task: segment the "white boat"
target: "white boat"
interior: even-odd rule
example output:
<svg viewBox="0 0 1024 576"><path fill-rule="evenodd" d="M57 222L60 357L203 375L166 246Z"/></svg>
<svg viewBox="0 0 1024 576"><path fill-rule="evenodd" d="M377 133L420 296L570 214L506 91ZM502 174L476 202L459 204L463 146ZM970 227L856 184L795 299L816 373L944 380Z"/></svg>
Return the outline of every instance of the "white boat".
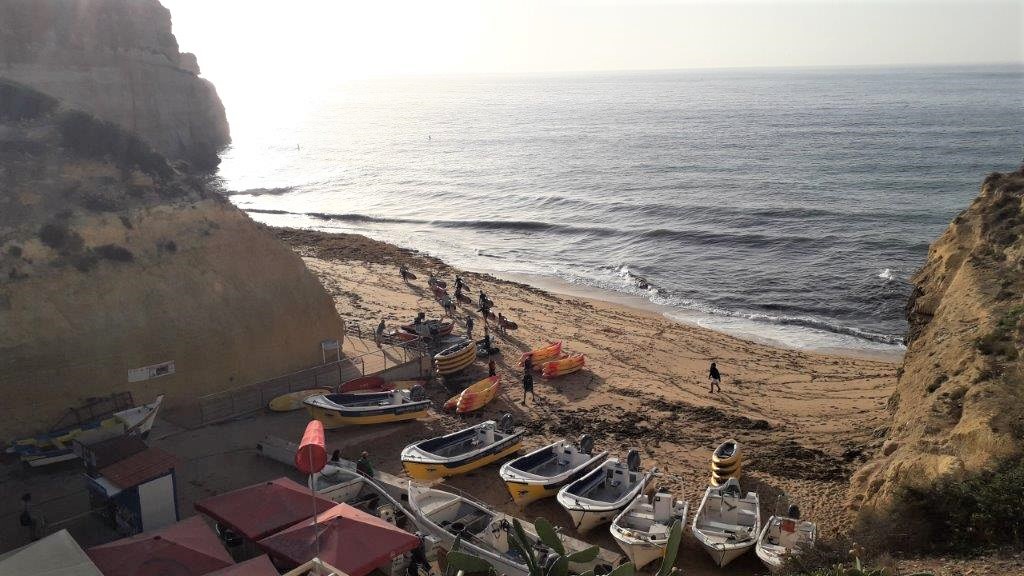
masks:
<svg viewBox="0 0 1024 576"><path fill-rule="evenodd" d="M681 526L685 526L688 509L688 503L684 500L675 500L671 494L658 492L651 498L641 493L613 520L610 530L611 534L633 564L638 570L655 560L664 556L667 546L672 525L678 521Z"/></svg>
<svg viewBox="0 0 1024 576"><path fill-rule="evenodd" d="M754 546L761 528L759 501L757 494L749 492L744 496L737 479L730 478L726 483L718 487L708 487L693 519L692 528L693 535L719 566L723 567L747 551Z"/></svg>
<svg viewBox="0 0 1024 576"><path fill-rule="evenodd" d="M540 499L555 496L562 487L580 478L608 456L606 451L593 455L593 439L585 434L576 446L567 440L561 440L504 464L499 473L515 503L521 507Z"/></svg>
<svg viewBox="0 0 1024 576"><path fill-rule="evenodd" d="M145 438L153 426L164 397L160 395L151 403L122 410L114 413L107 418L99 419L37 437L22 439L14 442L7 451L19 455L22 461L33 467L39 467L75 459L80 457L75 444L89 444L120 436L136 435Z"/></svg>
<svg viewBox="0 0 1024 576"><path fill-rule="evenodd" d="M510 544L509 537L512 530L513 518L463 496L410 483L408 489L408 501L410 512L419 530L438 539L444 549L450 550L456 537L460 537L460 550L482 559L491 564L497 573L506 576L529 576L530 572L526 560ZM587 563L569 563L570 573L582 573L600 566L607 573L612 567L599 558ZM549 550L540 543L539 538L530 525L524 523L523 527L528 538L534 542L534 549L538 554L542 565ZM563 540L568 555L585 548L575 548L572 543ZM584 543L578 542L581 546L589 546Z"/></svg>
<svg viewBox="0 0 1024 576"><path fill-rule="evenodd" d="M400 454L403 466L410 477L421 480L430 480L458 475L487 465L519 450L522 444L523 429L515 429L510 415L505 413L500 422L491 420L442 436L416 442L405 447Z"/></svg>
<svg viewBox="0 0 1024 576"><path fill-rule="evenodd" d="M642 491L651 479L656 469L644 472L639 469L640 459L637 450L630 450L625 463L613 458L607 460L601 465L577 480L563 487L557 494L557 500L570 515L578 532L585 532L612 520L623 509Z"/></svg>
<svg viewBox="0 0 1024 576"><path fill-rule="evenodd" d="M817 527L813 522L799 520L799 508L791 506L786 516L771 516L760 533L756 543L755 552L764 565L774 572L781 568L786 558L790 555L799 553L801 547L813 546L817 536Z"/></svg>

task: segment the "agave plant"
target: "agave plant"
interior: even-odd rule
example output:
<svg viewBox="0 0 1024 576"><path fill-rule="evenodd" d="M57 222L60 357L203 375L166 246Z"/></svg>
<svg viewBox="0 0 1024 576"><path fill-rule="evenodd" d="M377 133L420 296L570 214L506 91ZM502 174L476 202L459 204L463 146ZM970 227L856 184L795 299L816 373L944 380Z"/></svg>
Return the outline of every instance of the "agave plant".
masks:
<svg viewBox="0 0 1024 576"><path fill-rule="evenodd" d="M683 530L682 524L679 520L675 520L671 526L669 538L666 546L666 550L656 576L670 576L678 573L679 569L675 567L675 562L677 557Z"/></svg>

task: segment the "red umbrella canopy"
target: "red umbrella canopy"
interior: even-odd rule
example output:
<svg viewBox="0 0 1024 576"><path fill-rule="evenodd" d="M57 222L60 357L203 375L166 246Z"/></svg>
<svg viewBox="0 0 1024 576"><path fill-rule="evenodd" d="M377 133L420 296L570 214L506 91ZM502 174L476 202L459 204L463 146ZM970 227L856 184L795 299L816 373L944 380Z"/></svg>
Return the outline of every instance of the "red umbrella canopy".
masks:
<svg viewBox="0 0 1024 576"><path fill-rule="evenodd" d="M195 516L159 530L144 533L88 549L86 553L105 576L198 576L233 565L233 560L221 544L216 534L206 524L201 517Z"/></svg>
<svg viewBox="0 0 1024 576"><path fill-rule="evenodd" d="M314 498L317 514L336 506L333 501L319 496L313 497L309 489L287 478L281 478L272 481L254 485L211 497L195 503L195 509L236 531L247 539L258 540L308 518L314 516Z"/></svg>
<svg viewBox="0 0 1024 576"><path fill-rule="evenodd" d="M269 558L265 554L257 557L229 567L206 574L205 576L279 576L278 570L274 567Z"/></svg>
<svg viewBox="0 0 1024 576"><path fill-rule="evenodd" d="M419 538L381 519L358 510L346 504L339 505L318 516L315 529L312 518L260 541L256 544L282 565L298 566L318 556L314 535L318 536L320 559L352 576L365 576L376 568L387 565L397 556L414 549L419 545Z"/></svg>

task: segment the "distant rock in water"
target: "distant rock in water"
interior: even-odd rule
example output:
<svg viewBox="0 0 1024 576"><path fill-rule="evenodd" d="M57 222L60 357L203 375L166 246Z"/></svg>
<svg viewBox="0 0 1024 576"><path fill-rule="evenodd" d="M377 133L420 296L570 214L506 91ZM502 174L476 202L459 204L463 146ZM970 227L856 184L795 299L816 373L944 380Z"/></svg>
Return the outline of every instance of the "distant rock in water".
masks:
<svg viewBox="0 0 1024 576"><path fill-rule="evenodd" d="M212 83L199 77L199 66L195 55L180 52L171 28L171 14L156 0L1 0L0 5L0 75L59 98L69 108L83 110L135 133L170 160L187 160L195 169L206 170L218 165L217 151L231 141L224 108Z"/></svg>
<svg viewBox="0 0 1024 576"><path fill-rule="evenodd" d="M1024 213L1024 170L1010 174L993 174L985 179L979 197L951 223L943 235L931 245L925 266L910 280L914 287L907 309L909 324L906 353L895 392L888 402L894 421L885 431L875 456L852 477L852 506L867 511L885 510L905 486L926 490L937 480L983 475L1024 455L1024 373L1021 354L1024 348Z"/></svg>

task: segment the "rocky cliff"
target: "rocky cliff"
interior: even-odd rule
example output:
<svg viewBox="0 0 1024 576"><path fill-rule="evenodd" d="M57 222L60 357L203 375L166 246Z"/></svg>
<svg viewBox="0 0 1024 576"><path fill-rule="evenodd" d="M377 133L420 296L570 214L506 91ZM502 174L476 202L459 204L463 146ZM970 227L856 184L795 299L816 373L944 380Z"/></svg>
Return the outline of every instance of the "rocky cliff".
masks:
<svg viewBox="0 0 1024 576"><path fill-rule="evenodd" d="M98 117L115 123L139 135L159 152L172 160L187 160L194 168L207 169L217 166L217 150L230 141L224 109L212 84L198 76L199 69L195 55L180 52L171 28L171 13L156 0L0 0L0 75L58 97L69 107L86 111Z"/></svg>
<svg viewBox="0 0 1024 576"><path fill-rule="evenodd" d="M1024 378L1021 355L1024 344L1024 228L1024 172L994 174L985 179L979 197L953 221L943 235L932 245L925 265L913 278L914 290L907 309L909 324L907 350L896 390L889 403L893 415L892 424L877 456L852 477L853 506L869 511L886 507L901 487L927 488L938 479L983 474L1008 460L1020 457L1024 448Z"/></svg>
<svg viewBox="0 0 1024 576"><path fill-rule="evenodd" d="M180 172L136 137L83 113L60 108L57 100L0 79L0 392L0 441L47 428L64 410L88 397L129 390L142 402L164 392L171 406L189 403L201 395L254 382L320 363L320 340L342 338L343 326L331 299L298 256L212 190L204 178ZM131 376L130 370L173 361L174 373L143 380Z"/></svg>

